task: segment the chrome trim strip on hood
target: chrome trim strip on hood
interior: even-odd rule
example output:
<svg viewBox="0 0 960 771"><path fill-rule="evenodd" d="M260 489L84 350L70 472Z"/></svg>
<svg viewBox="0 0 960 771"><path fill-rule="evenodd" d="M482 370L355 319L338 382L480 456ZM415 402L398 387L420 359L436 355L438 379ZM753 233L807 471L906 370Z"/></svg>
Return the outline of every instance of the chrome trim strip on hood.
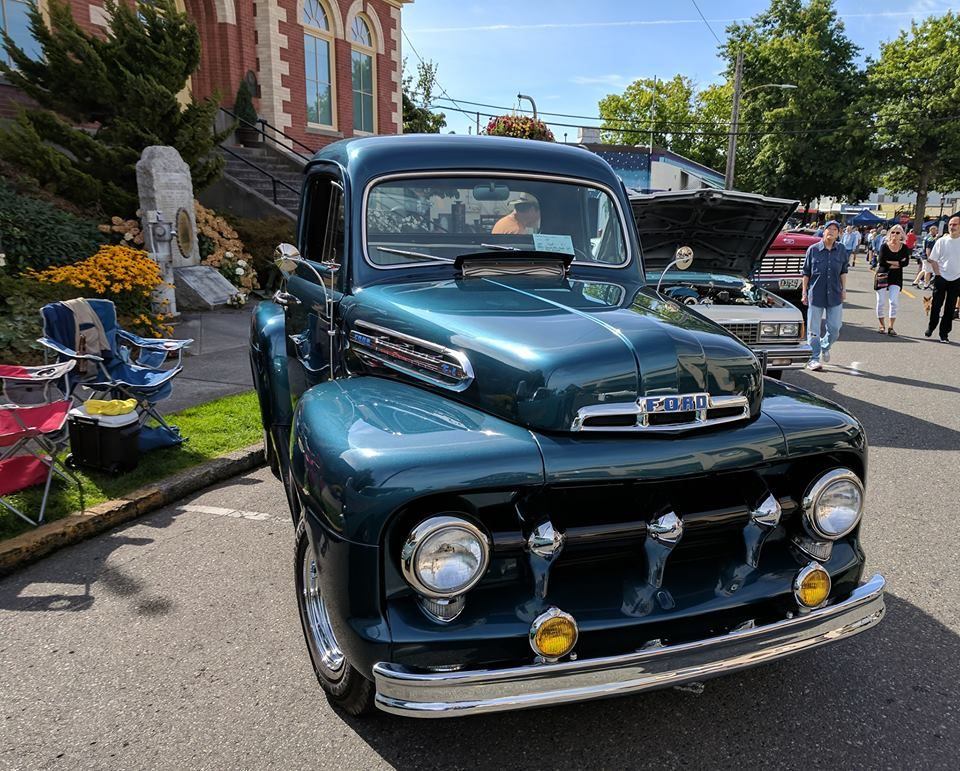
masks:
<svg viewBox="0 0 960 771"><path fill-rule="evenodd" d="M707 409L695 410L695 419L682 423L659 425L650 425L651 413L644 410L644 398L632 403L599 404L587 406L579 409L571 427L571 431L634 432L676 432L702 428L741 420L749 418L749 400L746 396L736 395L732 396L709 396ZM632 425L616 426L603 425L593 426L589 425L589 420L599 418L631 418L635 421ZM711 409L738 408L742 408L739 414L713 418L708 417Z"/></svg>
<svg viewBox="0 0 960 771"><path fill-rule="evenodd" d="M348 342L361 357L371 359L411 377L458 392L465 390L471 385L475 377L473 368L468 358L462 352L359 319L349 333ZM412 345L439 355L434 356L415 349ZM369 330L370 334L361 333L357 328Z"/></svg>

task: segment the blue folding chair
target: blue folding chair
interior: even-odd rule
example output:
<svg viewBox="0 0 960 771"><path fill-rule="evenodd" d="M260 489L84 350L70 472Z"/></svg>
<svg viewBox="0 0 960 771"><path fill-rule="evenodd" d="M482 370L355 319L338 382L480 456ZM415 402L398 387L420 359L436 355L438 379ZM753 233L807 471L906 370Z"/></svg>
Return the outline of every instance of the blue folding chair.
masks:
<svg viewBox="0 0 960 771"><path fill-rule="evenodd" d="M111 300L93 299L87 301L99 320L105 334L108 347L96 351L75 349L81 339L86 340L94 324L82 325L78 331L75 314L64 303L56 302L42 307L44 337L37 340L62 361L73 360L78 365L71 374L70 391L82 386L97 394L109 394L109 398L134 398L140 403L142 427L140 445L142 451L183 442L178 428L167 423L156 408L156 403L171 396L173 379L182 371L183 350L194 340L145 339L118 327L115 306ZM164 365L170 353L177 353L176 363L165 369ZM151 417L160 425L155 429L144 424Z"/></svg>

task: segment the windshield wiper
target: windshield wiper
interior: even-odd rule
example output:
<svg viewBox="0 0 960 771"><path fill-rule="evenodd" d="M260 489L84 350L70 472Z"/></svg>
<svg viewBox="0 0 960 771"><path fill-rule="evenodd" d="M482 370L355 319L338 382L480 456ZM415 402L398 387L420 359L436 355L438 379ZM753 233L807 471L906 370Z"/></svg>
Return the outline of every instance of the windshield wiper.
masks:
<svg viewBox="0 0 960 771"><path fill-rule="evenodd" d="M508 251L523 251L517 247L495 244L480 243L481 247L495 250Z"/></svg>
<svg viewBox="0 0 960 771"><path fill-rule="evenodd" d="M432 261L437 261L453 263L454 259L436 256L424 253L381 246L375 246L373 247L381 251L402 256L412 257L424 259Z"/></svg>

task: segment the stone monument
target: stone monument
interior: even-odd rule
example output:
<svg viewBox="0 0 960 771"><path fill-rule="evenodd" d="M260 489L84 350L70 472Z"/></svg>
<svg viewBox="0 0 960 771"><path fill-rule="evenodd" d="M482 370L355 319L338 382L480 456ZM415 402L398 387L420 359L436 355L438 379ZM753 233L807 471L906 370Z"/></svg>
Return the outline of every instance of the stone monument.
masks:
<svg viewBox="0 0 960 771"><path fill-rule="evenodd" d="M142 221L147 248L151 256L160 266L165 281L175 287L172 298L170 289L159 289L159 299L168 299L167 307L174 315L180 310L206 310L225 304L238 290L212 266L200 265L192 181L189 168L175 148L167 146L151 146L145 148L136 166L136 172Z"/></svg>

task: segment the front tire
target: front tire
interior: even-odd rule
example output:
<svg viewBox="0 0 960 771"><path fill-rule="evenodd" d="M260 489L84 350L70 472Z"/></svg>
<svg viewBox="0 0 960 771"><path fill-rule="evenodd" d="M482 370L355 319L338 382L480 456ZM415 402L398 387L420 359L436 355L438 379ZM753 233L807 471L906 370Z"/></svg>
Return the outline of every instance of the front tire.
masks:
<svg viewBox="0 0 960 771"><path fill-rule="evenodd" d="M318 567L307 536L305 523L301 520L297 529L295 555L295 579L300 619L306 643L316 677L331 704L351 715L358 716L369 714L374 710L374 684L349 664L336 640L321 592Z"/></svg>

